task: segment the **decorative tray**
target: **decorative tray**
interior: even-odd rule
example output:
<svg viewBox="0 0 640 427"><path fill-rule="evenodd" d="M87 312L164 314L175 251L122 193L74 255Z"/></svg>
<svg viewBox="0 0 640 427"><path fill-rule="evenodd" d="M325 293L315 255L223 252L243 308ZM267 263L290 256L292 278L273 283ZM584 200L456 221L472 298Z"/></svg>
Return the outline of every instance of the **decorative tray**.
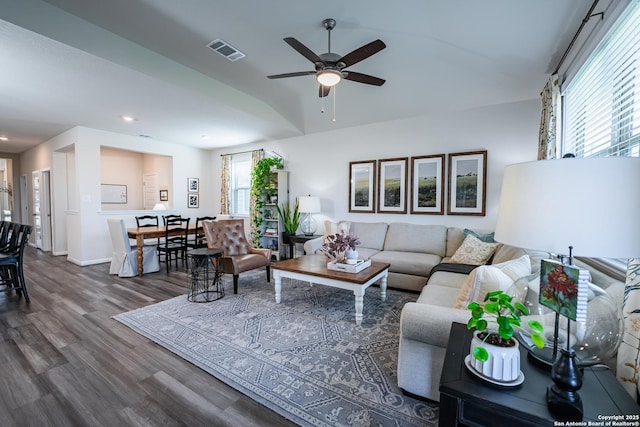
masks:
<svg viewBox="0 0 640 427"><path fill-rule="evenodd" d="M335 259L327 264L327 268L330 270L341 271L351 273L357 273L371 266L371 260L363 260L359 259L356 264L348 264L336 261Z"/></svg>

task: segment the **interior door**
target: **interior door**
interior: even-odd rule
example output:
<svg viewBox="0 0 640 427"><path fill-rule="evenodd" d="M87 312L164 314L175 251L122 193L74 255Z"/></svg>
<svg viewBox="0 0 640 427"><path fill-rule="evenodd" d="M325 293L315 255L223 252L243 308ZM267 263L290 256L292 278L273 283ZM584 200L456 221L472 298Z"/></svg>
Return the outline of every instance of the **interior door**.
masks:
<svg viewBox="0 0 640 427"><path fill-rule="evenodd" d="M144 208L146 210L150 210L154 208L155 204L159 202L158 182L157 173L149 173L143 175Z"/></svg>
<svg viewBox="0 0 640 427"><path fill-rule="evenodd" d="M41 182L40 171L32 171L32 191L33 211L32 215L33 223L33 232L37 249L42 249L42 236L41 213L41 188L40 184Z"/></svg>
<svg viewBox="0 0 640 427"><path fill-rule="evenodd" d="M41 174L40 203L41 211L41 236L42 240L41 249L48 252L51 251L52 245L52 234L51 211L51 200L50 170L43 170Z"/></svg>

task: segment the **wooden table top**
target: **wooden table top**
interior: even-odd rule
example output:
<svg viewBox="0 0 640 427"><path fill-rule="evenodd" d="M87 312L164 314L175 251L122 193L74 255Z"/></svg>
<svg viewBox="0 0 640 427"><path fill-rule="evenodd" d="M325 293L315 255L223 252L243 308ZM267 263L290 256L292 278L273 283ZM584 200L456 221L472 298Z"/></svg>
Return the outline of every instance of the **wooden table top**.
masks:
<svg viewBox="0 0 640 427"><path fill-rule="evenodd" d="M334 279L354 283L364 284L373 277L386 269L390 268L390 264L372 261L371 266L357 273L350 273L341 271L331 270L327 269L328 258L323 255L307 255L300 257L291 259L272 264L271 268L275 270L279 270L310 275L313 276Z"/></svg>
<svg viewBox="0 0 640 427"><path fill-rule="evenodd" d="M151 227L135 227L127 229L128 237L134 238L139 235L147 237L164 237L166 226L153 226ZM190 224L188 228L189 234L195 234L196 230L195 224ZM198 226L199 230L201 231L203 230L202 226Z"/></svg>

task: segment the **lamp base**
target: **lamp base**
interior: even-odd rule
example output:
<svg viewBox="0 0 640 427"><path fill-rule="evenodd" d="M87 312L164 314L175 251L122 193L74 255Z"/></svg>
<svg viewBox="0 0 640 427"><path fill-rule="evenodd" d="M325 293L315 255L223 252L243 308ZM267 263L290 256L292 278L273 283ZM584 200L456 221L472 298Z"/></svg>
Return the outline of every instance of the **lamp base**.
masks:
<svg viewBox="0 0 640 427"><path fill-rule="evenodd" d="M575 352L571 350L560 349L560 354L558 358L552 366L551 373L551 378L555 384L547 388L547 400L549 411L556 417L568 420L582 420L583 414L582 401L577 391L582 387L582 377L580 371L575 362Z"/></svg>
<svg viewBox="0 0 640 427"><path fill-rule="evenodd" d="M559 389L556 385L547 387L547 400L549 411L558 419L570 421L579 421L583 420L583 408L580 396L576 393L573 394L574 399L573 400L566 398L566 391Z"/></svg>

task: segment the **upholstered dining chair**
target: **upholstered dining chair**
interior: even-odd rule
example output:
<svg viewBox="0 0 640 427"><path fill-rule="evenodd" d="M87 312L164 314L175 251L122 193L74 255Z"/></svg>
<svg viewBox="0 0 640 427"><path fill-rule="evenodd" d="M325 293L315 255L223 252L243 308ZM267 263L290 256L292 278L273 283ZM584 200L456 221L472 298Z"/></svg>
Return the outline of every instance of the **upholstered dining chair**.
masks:
<svg viewBox="0 0 640 427"><path fill-rule="evenodd" d="M126 228L123 219L109 218L107 220L113 247L113 251L110 268L110 274L117 274L121 277L133 277L138 275L137 246L131 246L127 234ZM143 245L143 273L156 272L160 269L158 257L156 254L157 249L155 245Z"/></svg>
<svg viewBox="0 0 640 427"><path fill-rule="evenodd" d="M239 274L243 272L266 266L267 280L270 283L270 267L271 249L265 249L253 248L247 241L244 230L244 219L227 219L229 220L209 221L203 223L208 248L221 248L224 252L219 265L223 273L233 275L234 289L234 294L237 294Z"/></svg>

